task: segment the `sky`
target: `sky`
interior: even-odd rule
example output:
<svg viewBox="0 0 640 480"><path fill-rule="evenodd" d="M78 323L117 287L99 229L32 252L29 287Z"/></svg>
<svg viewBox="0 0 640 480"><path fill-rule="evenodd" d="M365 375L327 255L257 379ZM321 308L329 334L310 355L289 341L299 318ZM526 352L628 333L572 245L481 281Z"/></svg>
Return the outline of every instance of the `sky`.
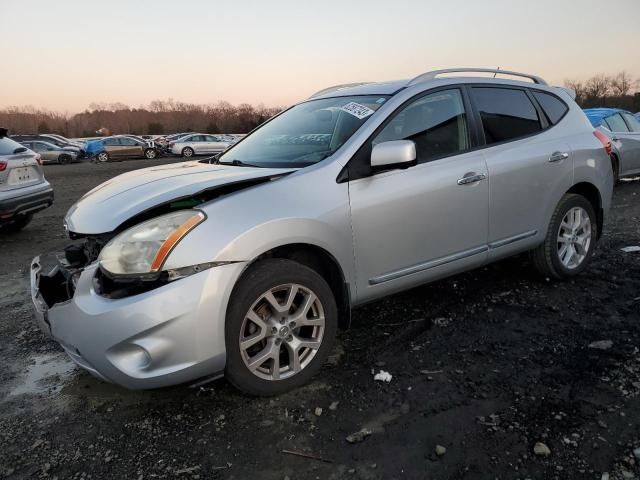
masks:
<svg viewBox="0 0 640 480"><path fill-rule="evenodd" d="M0 107L28 105L72 114L87 109L91 103L122 103L133 106L147 105L151 100L171 98L189 103L244 102L274 106L287 106L327 86L362 81L381 81L411 77L432 69L463 66L496 67L537 74L558 85L567 78L584 79L598 73L612 74L624 70L636 78L640 77L640 0L390 0L233 0L102 0L0 0Z"/></svg>

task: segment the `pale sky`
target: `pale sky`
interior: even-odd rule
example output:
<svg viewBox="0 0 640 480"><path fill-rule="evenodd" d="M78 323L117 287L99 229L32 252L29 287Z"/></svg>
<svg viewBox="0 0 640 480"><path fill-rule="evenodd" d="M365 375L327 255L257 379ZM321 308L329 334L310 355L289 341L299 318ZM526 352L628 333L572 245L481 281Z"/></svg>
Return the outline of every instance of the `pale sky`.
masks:
<svg viewBox="0 0 640 480"><path fill-rule="evenodd" d="M326 86L361 81L379 81L410 77L431 69L459 66L490 66L537 74L558 85L566 78L583 79L600 72L610 74L624 70L640 78L640 0L445 0L329 0L315 1L293 0L101 0L0 0L0 106L27 105L72 113L86 109L91 102L124 103L132 106L147 105L151 100L171 98L185 102L214 103L223 99L235 104L245 102L275 106L291 104Z"/></svg>

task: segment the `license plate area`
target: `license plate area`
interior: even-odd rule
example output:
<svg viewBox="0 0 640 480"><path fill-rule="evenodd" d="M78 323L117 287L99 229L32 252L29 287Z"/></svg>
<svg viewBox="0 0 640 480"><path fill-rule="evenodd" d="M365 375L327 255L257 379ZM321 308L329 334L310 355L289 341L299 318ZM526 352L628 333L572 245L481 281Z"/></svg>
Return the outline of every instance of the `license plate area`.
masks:
<svg viewBox="0 0 640 480"><path fill-rule="evenodd" d="M8 179L8 185L19 185L33 182L38 180L38 175L36 170L32 167L18 167L11 169Z"/></svg>

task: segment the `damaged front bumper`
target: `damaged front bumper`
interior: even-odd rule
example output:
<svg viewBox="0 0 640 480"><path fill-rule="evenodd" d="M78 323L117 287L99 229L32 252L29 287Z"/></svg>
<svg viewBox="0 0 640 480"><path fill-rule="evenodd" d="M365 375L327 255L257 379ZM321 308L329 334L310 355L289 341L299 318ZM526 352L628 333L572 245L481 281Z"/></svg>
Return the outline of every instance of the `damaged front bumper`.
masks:
<svg viewBox="0 0 640 480"><path fill-rule="evenodd" d="M224 370L226 356L224 330L227 303L233 286L244 268L244 263L235 263L212 268L166 284L142 293L115 299L102 296L96 292L95 278L98 267L95 263L81 269L70 269L61 256L37 256L31 263L31 293L37 321L41 329L59 343L77 364L99 378L133 389L155 388L192 381L203 377L216 375Z"/></svg>

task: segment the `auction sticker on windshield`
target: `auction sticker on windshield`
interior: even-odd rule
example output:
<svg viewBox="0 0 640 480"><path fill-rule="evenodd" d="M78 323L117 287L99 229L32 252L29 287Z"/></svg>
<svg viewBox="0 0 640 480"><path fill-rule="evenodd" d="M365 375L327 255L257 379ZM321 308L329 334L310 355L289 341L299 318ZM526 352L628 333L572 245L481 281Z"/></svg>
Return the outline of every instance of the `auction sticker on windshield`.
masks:
<svg viewBox="0 0 640 480"><path fill-rule="evenodd" d="M358 118L358 119L362 119L367 117L374 113L375 111L365 106L355 102L349 102L340 109L344 111Z"/></svg>

